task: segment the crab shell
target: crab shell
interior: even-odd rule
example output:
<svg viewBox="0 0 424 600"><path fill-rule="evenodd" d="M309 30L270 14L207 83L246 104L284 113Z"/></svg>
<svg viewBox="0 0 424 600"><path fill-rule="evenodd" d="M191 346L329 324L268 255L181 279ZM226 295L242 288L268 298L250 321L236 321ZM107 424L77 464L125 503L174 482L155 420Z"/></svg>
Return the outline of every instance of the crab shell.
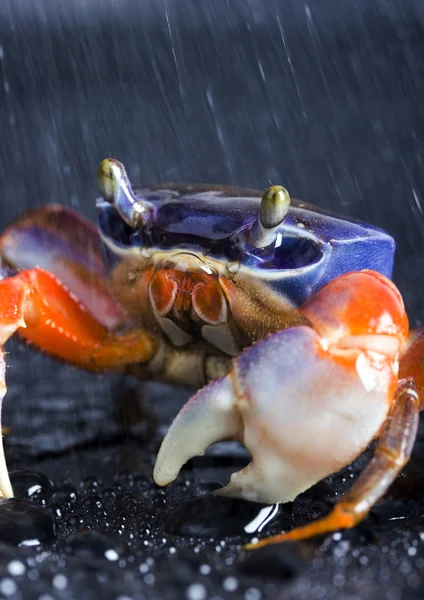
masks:
<svg viewBox="0 0 424 600"><path fill-rule="evenodd" d="M130 225L118 215L118 206L102 199L97 200L99 230L112 293L133 322L163 338L175 348L201 348L201 352L233 358L245 347L271 333L302 322L295 309L324 285L342 273L355 270L373 269L389 277L392 271L395 243L389 235L375 227L348 220L293 200L283 221L272 230L272 242L266 247L257 247L252 241L252 233L257 225L262 196L256 191L208 186L167 185L133 191L127 186L126 190L134 206L138 200L148 207L148 215L137 225ZM176 378L195 385L203 384L205 379L192 380L179 369ZM193 362L187 371L201 371ZM206 374L206 381L220 372Z"/></svg>
<svg viewBox="0 0 424 600"><path fill-rule="evenodd" d="M293 200L283 219L265 232L266 247L258 241L257 229L264 231L259 218L263 197L256 191L215 186L165 185L132 191L122 164L107 158L100 168L100 174L111 165L116 166L113 194L97 200L99 237L87 222L73 212L56 205L26 214L6 230L1 239L2 254L8 264L23 269L39 266L59 278L100 322L110 329L128 330L137 327L152 333L154 339L162 340L161 350L144 370L142 376L177 383L199 386L228 370L228 360L253 342L281 329L306 322L296 309L325 284L343 273L370 268L390 278L392 272L395 244L389 235L376 227L348 220Z"/></svg>

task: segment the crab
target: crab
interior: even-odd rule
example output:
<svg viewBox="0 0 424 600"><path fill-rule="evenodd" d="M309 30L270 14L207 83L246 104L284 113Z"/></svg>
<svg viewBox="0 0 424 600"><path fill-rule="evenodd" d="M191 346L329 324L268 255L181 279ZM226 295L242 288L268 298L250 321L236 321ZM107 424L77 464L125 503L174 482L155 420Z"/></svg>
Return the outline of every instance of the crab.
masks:
<svg viewBox="0 0 424 600"><path fill-rule="evenodd" d="M215 186L165 184L133 191L122 163L106 158L99 167L98 229L65 206L49 205L23 215L10 225L0 237L1 270L0 291L0 345L15 333L33 346L61 360L87 370L129 372L138 377L200 388L176 417L160 448L153 475L160 487L173 482L185 462L219 440L234 439L245 445L253 457L249 466L231 476L229 484L215 493L262 502L281 503L288 502L323 478L350 464L375 439L379 439L372 459L353 486L328 516L249 547L308 537L356 525L384 493L410 456L416 435L424 377L420 364L424 355L424 334L419 331L409 334L407 318L400 293L391 281L395 240L377 227L346 219L292 199L283 187L273 185L264 192ZM2 445L0 449L0 493L8 498L13 495ZM0 400L6 393L4 353L0 348Z"/></svg>

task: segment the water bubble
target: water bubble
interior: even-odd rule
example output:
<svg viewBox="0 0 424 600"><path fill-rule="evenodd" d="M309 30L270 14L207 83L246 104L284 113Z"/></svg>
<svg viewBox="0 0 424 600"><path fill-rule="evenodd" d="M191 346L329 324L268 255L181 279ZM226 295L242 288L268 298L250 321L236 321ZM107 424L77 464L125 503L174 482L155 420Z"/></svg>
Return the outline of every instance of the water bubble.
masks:
<svg viewBox="0 0 424 600"><path fill-rule="evenodd" d="M68 584L68 580L66 576L62 574L58 574L53 577L52 584L57 590L65 590Z"/></svg>
<svg viewBox="0 0 424 600"><path fill-rule="evenodd" d="M138 512L139 506L137 498L131 494L125 494L123 495L119 495L116 499L116 509L121 512L129 516L133 516Z"/></svg>
<svg viewBox="0 0 424 600"><path fill-rule="evenodd" d="M230 577L225 578L223 582L223 588L227 591L231 592L235 591L238 587L239 583L238 580L234 577L230 576Z"/></svg>
<svg viewBox="0 0 424 600"><path fill-rule="evenodd" d="M26 569L25 565L20 561L18 560L13 560L9 563L8 567L8 571L10 575L15 576L19 576L25 573Z"/></svg>
<svg viewBox="0 0 424 600"><path fill-rule="evenodd" d="M119 558L119 554L113 549L109 549L105 551L104 555L108 561L117 561Z"/></svg>
<svg viewBox="0 0 424 600"><path fill-rule="evenodd" d="M248 588L246 591L244 596L244 600L260 600L262 595L260 590L257 588Z"/></svg>
<svg viewBox="0 0 424 600"><path fill-rule="evenodd" d="M98 490L100 485L98 479L95 477L87 477L81 482L80 487L89 493L98 493Z"/></svg>
<svg viewBox="0 0 424 600"><path fill-rule="evenodd" d="M202 564L199 569L200 573L204 575L208 575L211 571L212 570L210 565L204 564Z"/></svg>
<svg viewBox="0 0 424 600"><path fill-rule="evenodd" d="M153 574L149 573L147 574L146 574L144 578L144 582L148 585L153 585L155 581L155 577Z"/></svg>
<svg viewBox="0 0 424 600"><path fill-rule="evenodd" d="M72 485L68 484L63 484L61 487L54 488L52 496L52 502L56 503L65 507L70 508L77 502L78 498L78 493L76 489Z"/></svg>
<svg viewBox="0 0 424 600"><path fill-rule="evenodd" d="M45 476L39 473L23 470L11 471L10 476L15 498L25 498L37 501L45 505L47 501L51 496L53 486L51 481Z"/></svg>
<svg viewBox="0 0 424 600"><path fill-rule="evenodd" d="M83 515L76 513L70 516L66 521L66 525L68 528L75 529L81 529L81 528L86 526L86 522Z"/></svg>
<svg viewBox="0 0 424 600"><path fill-rule="evenodd" d="M191 584L187 590L187 594L186 595L188 600L204 600L207 596L207 591L204 585L203 585L199 583L193 583L195 584Z"/></svg>
<svg viewBox="0 0 424 600"><path fill-rule="evenodd" d="M13 579L7 578L5 578L0 581L0 591L6 596L10 596L14 594L17 590L17 585Z"/></svg>

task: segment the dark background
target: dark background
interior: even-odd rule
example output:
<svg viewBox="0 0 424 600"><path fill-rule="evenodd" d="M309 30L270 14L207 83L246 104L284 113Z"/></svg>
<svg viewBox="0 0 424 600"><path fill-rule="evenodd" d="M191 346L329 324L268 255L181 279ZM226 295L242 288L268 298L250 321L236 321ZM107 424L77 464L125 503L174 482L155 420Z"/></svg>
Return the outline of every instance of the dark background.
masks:
<svg viewBox="0 0 424 600"><path fill-rule="evenodd" d="M263 188L270 182L286 186L294 197L382 226L398 240L395 280L402 291L413 325L423 320L424 211L424 3L420 0L99 0L38 0L1 0L0 11L0 226L4 226L21 211L49 202L61 202L94 219L95 177L98 162L110 155L124 162L131 178L141 185L165 180L224 183ZM120 382L116 379L85 376L12 344L4 421L13 428L7 439L11 464L38 460L43 451L55 452L120 434L115 398ZM416 592L423 565L409 563L405 544L401 544L408 565L402 576L402 558L376 566L366 552L384 553L377 544L371 552L358 543L366 558L353 569L352 579L365 582L345 592L337 560L320 558L326 568L307 567L301 583L267 589L265 579L254 586L265 595L287 597L368 597L396 599ZM52 476L77 481L97 468L76 451L34 467ZM41 585L59 598L72 597L72 587L51 592L51 577ZM152 404L157 394L174 397L174 391L157 388L147 393ZM227 592L209 581L208 594L219 598ZM126 594L155 594L154 586L141 590L134 584ZM378 582L383 568L397 580L391 585ZM400 537L397 529L385 542L389 548ZM125 567L117 577L125 579Z"/></svg>

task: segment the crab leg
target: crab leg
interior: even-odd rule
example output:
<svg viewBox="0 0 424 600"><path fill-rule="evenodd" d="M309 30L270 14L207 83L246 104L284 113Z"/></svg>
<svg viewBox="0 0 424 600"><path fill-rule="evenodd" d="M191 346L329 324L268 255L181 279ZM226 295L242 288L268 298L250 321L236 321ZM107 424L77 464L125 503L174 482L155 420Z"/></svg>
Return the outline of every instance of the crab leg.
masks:
<svg viewBox="0 0 424 600"><path fill-rule="evenodd" d="M244 548L249 550L256 549L272 544L303 539L339 530L353 527L366 517L371 507L384 495L403 467L408 462L415 442L419 421L419 409L420 403L416 388L412 380L402 380L396 392L391 411L380 437L372 459L355 483L350 491L346 493L329 514L321 519L284 533L273 536L252 544L247 544Z"/></svg>
<svg viewBox="0 0 424 600"><path fill-rule="evenodd" d="M156 341L146 332L142 330L125 335L115 335L97 321L55 276L39 268L35 268L0 281L0 342L1 346L16 331L28 341L52 355L78 366L95 371L118 368L129 363L139 362L143 363L151 359L157 347Z"/></svg>
<svg viewBox="0 0 424 600"><path fill-rule="evenodd" d="M156 342L146 331L134 331L129 334L118 336L113 334L90 314L55 276L37 267L0 281L0 346L15 332L39 348L58 358L63 359L78 366L94 371L119 370L129 363L142 363L150 360L158 348ZM0 494L9 497L13 494L6 466L2 445L0 451ZM0 406L6 391L3 352L0 347Z"/></svg>
<svg viewBox="0 0 424 600"><path fill-rule="evenodd" d="M424 358L424 328L422 328L411 331L408 341L408 345L401 358L399 369L399 377L403 378L412 377L418 390L421 400L421 409L423 408L424 398L424 366L423 362Z"/></svg>
<svg viewBox="0 0 424 600"><path fill-rule="evenodd" d="M13 222L0 236L0 255L3 260L18 271L39 267L51 273L76 294L79 299L98 321L110 329L116 327L125 319L125 315L109 292L107 273L103 263L100 238L96 229L90 222L71 210L59 205L49 205L25 214Z"/></svg>
<svg viewBox="0 0 424 600"><path fill-rule="evenodd" d="M3 439L1 436L0 443L0 496L9 497L13 497L13 492L9 476L4 453L3 444ZM2 431L1 424L1 408L3 399L6 392L5 377L5 364L3 351L0 347L0 431Z"/></svg>

